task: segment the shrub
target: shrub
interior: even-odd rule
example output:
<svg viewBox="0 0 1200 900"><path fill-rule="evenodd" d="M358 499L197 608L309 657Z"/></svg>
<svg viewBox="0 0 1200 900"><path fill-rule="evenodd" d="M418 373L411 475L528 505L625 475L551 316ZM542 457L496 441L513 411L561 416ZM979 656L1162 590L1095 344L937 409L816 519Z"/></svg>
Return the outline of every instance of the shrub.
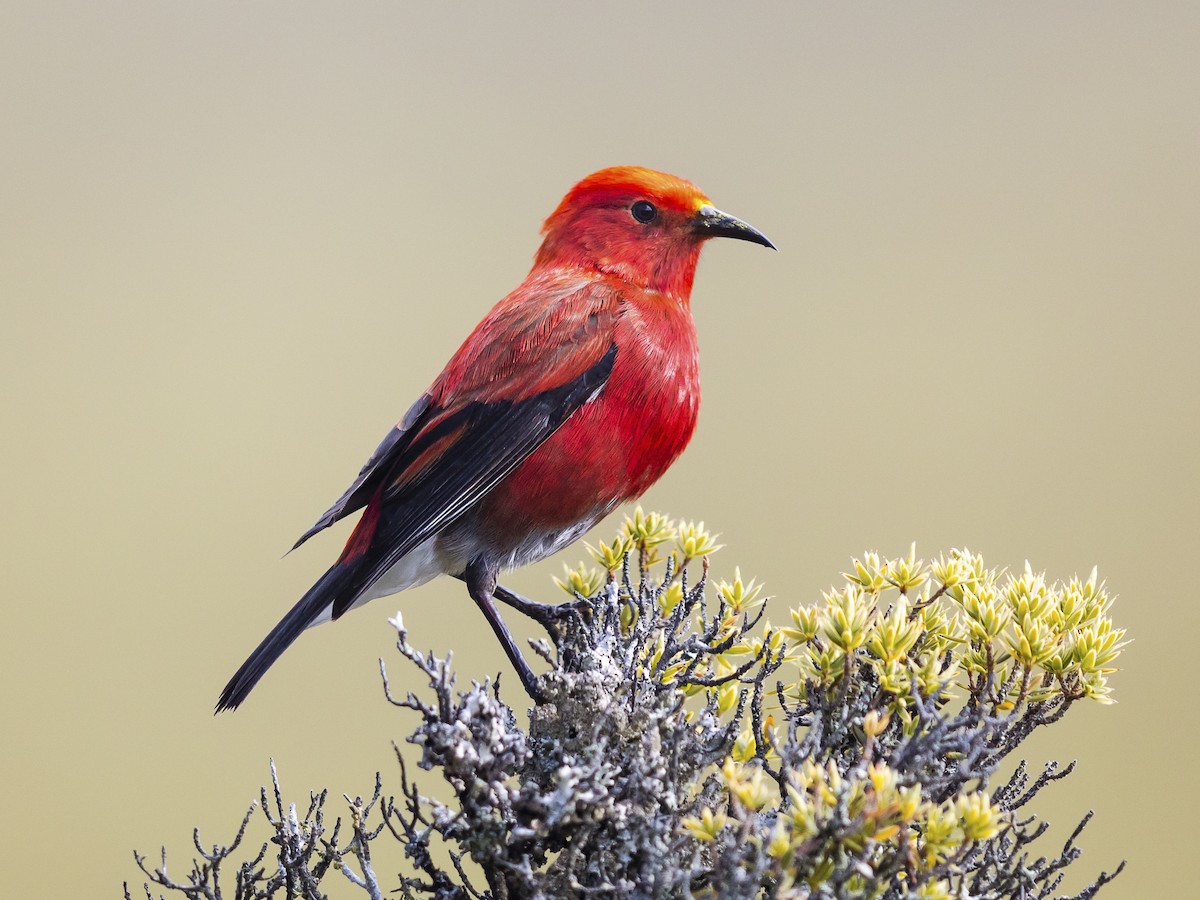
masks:
<svg viewBox="0 0 1200 900"><path fill-rule="evenodd" d="M752 580L709 581L708 557L719 548L701 523L676 522L637 510L613 541L590 549L596 566L582 565L555 580L572 598L559 606L537 605L504 591L503 599L543 622L550 636L533 647L551 666L541 683L547 696L523 728L493 681L458 690L450 660L415 650L397 614L398 651L428 682L427 692L387 693L392 704L416 712L420 720L408 741L421 749L420 767L442 777L455 798L447 804L421 794L399 754L399 796L385 796L378 775L371 798L350 801L349 828L323 820L327 792L312 794L305 817L285 807L272 764L273 797L263 790L262 807L275 837L248 861L232 863L252 813L231 843L200 852L186 883L172 880L134 854L153 886L195 897L221 897L222 879L235 898L321 897L320 881L335 869L372 897L384 897L372 855L385 831L399 841L409 861L396 886L406 897L551 897L1046 898L1058 891L1090 812L1056 853L1036 850L1047 828L1028 808L1041 790L1073 770L1050 761L1033 774L1022 759L1003 779L997 774L1032 731L1058 721L1080 700L1112 703L1108 681L1125 636L1109 619L1110 597L1097 576L1052 583L1027 565L1016 575L987 567L979 554L957 549L930 561L865 554L816 604L792 608L783 627L769 624L762 588ZM1072 896L1088 899L1120 872L1124 863Z"/></svg>

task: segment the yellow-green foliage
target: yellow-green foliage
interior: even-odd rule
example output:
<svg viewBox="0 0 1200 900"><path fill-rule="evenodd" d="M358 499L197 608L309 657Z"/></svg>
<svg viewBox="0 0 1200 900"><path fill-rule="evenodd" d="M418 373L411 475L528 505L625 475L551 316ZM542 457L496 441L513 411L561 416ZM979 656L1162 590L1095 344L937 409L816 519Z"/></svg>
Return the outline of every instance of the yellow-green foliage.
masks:
<svg viewBox="0 0 1200 900"><path fill-rule="evenodd" d="M922 693L954 697L954 687L979 690L990 675L996 709L1061 697L1111 703L1108 677L1124 643L1125 629L1115 628L1107 612L1112 602L1094 569L1086 581L1048 582L1044 573L1035 573L1027 563L1019 576L987 568L980 555L956 549L927 565L916 557L915 544L906 557L884 560L873 552L853 561L853 571L845 573L845 585L825 593L821 603L792 610L792 626L781 629L799 673L796 691L830 687L842 671L842 657L861 646L865 651L854 662L872 666L901 716L909 710L914 679ZM955 651L949 669L940 670L946 651Z"/></svg>
<svg viewBox="0 0 1200 900"><path fill-rule="evenodd" d="M970 702L992 716L1014 716L1030 705L1057 703L1060 709L1081 698L1113 703L1108 680L1125 640L1108 615L1111 600L1094 570L1085 581L1052 582L1027 564L1018 575L987 567L979 554L955 549L928 563L916 557L915 543L907 555L893 559L866 552L816 604L791 607L786 625L776 628L762 620L756 636L748 636L745 627L763 602L762 585L735 570L735 579L714 584L719 611L709 610L715 643L727 638L728 646L690 675L710 681L745 671L745 660L783 654L784 697L801 704L815 692L836 692L857 675L872 674L883 699L855 725L862 744L861 763L845 769L808 760L773 778L766 773L783 739L772 715L763 715L757 728L744 727L716 778L716 800L682 821L683 832L708 846L730 834L746 834L780 865L779 896L807 896L833 874L835 860L849 854L870 860L901 853L906 860L899 877L915 898L950 898L953 885L944 872L971 845L994 838L1012 819L977 782L940 803L873 755L874 743L894 722L905 736L921 729L920 708ZM701 524L681 523L637 509L612 543L592 548L592 555L613 580L627 551L640 559L642 570L667 561L666 587L657 595L661 615L669 616L684 596L677 577L688 563L719 548ZM748 677L742 676L716 686L689 684L684 692L704 695L716 716L733 716ZM604 576L582 566L557 583L573 595L590 596ZM847 896L877 896L869 878L853 876L844 885ZM661 683L671 684L683 668L681 663L662 671ZM662 652L661 641L649 664L655 666Z"/></svg>

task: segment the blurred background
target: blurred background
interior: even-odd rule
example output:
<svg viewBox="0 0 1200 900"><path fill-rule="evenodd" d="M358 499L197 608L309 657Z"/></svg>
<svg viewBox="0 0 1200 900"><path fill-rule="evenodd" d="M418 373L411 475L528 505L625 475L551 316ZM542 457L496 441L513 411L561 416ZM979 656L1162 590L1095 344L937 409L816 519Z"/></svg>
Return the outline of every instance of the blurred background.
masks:
<svg viewBox="0 0 1200 900"><path fill-rule="evenodd" d="M388 656L393 683L410 685L385 619L402 608L414 645L455 652L461 679L502 673L516 702L516 678L460 584L441 580L304 635L235 715L210 714L224 680L340 549L347 524L281 561L280 555L335 497L488 307L521 280L537 247L539 223L578 178L602 166L634 162L683 175L775 240L779 254L731 241L707 247L692 300L702 340L705 399L696 441L644 505L709 523L725 540L714 570L759 576L783 605L814 601L862 551L936 553L965 544L996 566L1032 565L1064 579L1099 564L1132 637L1110 707L1084 705L1028 745L1031 760L1081 758L1078 772L1039 801L1055 849L1087 809L1096 809L1072 883L1128 857L1131 868L1103 897L1175 896L1171 861L1193 857L1195 679L1200 295L1200 7L1193 3L929 4L607 4L7 3L0 13L0 312L3 321L0 551L3 567L1 896L118 896L123 878L140 883L129 852L168 846L176 875L186 873L194 824L208 842L229 838L275 759L287 794L368 792L376 769L396 785L390 746L416 723L383 701L376 659ZM506 581L528 595L556 599L550 576L585 553L580 545Z"/></svg>

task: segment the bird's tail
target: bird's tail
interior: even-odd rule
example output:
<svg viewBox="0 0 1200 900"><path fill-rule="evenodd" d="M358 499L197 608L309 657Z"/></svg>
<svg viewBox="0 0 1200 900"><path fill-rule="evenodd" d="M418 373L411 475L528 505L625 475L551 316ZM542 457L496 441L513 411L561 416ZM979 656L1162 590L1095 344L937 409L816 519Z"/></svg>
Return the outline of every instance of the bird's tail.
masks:
<svg viewBox="0 0 1200 900"><path fill-rule="evenodd" d="M238 708L265 673L306 628L315 623L337 598L353 587L360 568L352 562L339 560L310 588L260 643L232 677L223 690L216 705L215 712Z"/></svg>

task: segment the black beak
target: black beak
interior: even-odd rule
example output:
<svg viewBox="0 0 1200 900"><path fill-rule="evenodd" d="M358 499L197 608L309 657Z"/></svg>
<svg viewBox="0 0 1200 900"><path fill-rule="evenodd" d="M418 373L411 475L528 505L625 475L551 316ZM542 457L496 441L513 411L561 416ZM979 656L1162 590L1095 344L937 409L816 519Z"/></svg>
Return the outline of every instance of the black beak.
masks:
<svg viewBox="0 0 1200 900"><path fill-rule="evenodd" d="M695 221L697 232L705 237L725 237L743 240L762 245L771 249L777 249L767 237L747 223L733 216L722 212L709 205L700 207Z"/></svg>

